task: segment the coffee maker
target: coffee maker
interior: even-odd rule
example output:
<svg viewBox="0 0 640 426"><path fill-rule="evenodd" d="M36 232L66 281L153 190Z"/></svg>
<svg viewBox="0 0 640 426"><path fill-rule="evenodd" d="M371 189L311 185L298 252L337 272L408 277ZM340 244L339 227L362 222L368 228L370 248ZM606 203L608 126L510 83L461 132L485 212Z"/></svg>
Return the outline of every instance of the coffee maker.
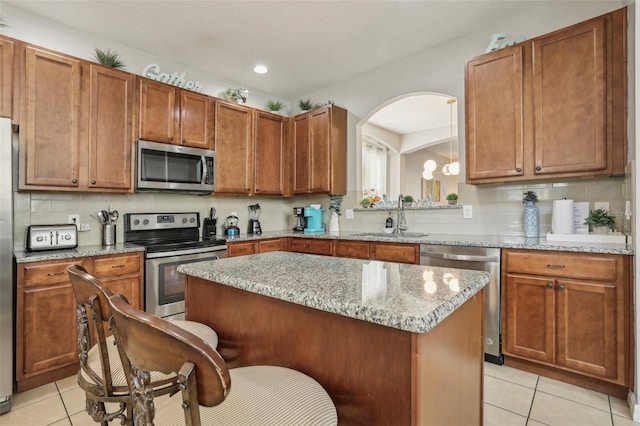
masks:
<svg viewBox="0 0 640 426"><path fill-rule="evenodd" d="M293 231L296 232L303 232L307 225L307 220L304 214L304 207L293 207L294 220L294 224Z"/></svg>

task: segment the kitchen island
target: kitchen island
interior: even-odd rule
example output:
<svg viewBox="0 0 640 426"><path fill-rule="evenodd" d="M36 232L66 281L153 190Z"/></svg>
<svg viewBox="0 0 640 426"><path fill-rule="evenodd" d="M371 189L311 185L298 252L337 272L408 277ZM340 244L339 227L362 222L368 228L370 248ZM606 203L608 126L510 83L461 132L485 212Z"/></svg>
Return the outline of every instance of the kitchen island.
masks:
<svg viewBox="0 0 640 426"><path fill-rule="evenodd" d="M219 336L219 351L231 368L247 365L266 364L279 365L299 370L316 379L330 394L336 406L340 425L478 425L482 424L483 352L483 287L489 282L489 273L482 272L281 252L262 254L182 265L177 269L188 276L185 294L187 319L202 322L214 328Z"/></svg>

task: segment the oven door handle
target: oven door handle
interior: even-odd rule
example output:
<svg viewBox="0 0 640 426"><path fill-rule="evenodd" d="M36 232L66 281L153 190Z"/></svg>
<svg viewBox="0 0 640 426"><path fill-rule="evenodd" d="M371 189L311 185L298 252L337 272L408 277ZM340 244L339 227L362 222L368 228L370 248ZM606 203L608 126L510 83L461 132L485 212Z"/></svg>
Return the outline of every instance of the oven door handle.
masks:
<svg viewBox="0 0 640 426"><path fill-rule="evenodd" d="M146 258L149 259L161 258L177 256L192 254L204 254L211 253L213 254L219 251L223 251L227 249L227 245L216 246L203 248L197 248L164 252L147 253Z"/></svg>
<svg viewBox="0 0 640 426"><path fill-rule="evenodd" d="M421 253L421 257L429 257L438 259L442 259L458 261L483 262L495 262L499 261L499 256L484 256L466 255L462 255L443 253L438 253L430 252L428 253Z"/></svg>

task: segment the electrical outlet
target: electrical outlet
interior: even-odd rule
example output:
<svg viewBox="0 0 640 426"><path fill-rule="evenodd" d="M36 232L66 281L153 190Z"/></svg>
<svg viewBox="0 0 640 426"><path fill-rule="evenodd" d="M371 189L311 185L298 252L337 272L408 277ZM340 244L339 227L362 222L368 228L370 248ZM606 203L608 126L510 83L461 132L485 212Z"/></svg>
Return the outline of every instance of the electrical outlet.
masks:
<svg viewBox="0 0 640 426"><path fill-rule="evenodd" d="M354 210L352 209L346 209L345 214L346 219L354 219Z"/></svg>
<svg viewBox="0 0 640 426"><path fill-rule="evenodd" d="M471 219L472 217L472 205L463 205L463 219Z"/></svg>
<svg viewBox="0 0 640 426"><path fill-rule="evenodd" d="M609 202L594 202L594 210L601 209L609 211Z"/></svg>
<svg viewBox="0 0 640 426"><path fill-rule="evenodd" d="M73 224L75 224L78 229L80 225L80 218L79 214L69 214L68 217L68 223Z"/></svg>

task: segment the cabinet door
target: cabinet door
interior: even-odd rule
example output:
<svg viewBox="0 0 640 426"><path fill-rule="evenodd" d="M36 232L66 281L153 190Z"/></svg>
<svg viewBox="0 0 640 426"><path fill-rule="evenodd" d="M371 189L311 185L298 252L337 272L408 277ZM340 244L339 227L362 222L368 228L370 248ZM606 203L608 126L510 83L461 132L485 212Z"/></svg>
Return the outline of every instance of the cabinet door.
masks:
<svg viewBox="0 0 640 426"><path fill-rule="evenodd" d="M617 361L616 330L616 289L614 284L580 282L565 280L558 280L556 285L557 333L557 364L583 372L614 379L618 377L616 365Z"/></svg>
<svg viewBox="0 0 640 426"><path fill-rule="evenodd" d="M308 112L295 117L294 122L294 161L293 184L293 194L302 194L310 192L310 117Z"/></svg>
<svg viewBox="0 0 640 426"><path fill-rule="evenodd" d="M310 112L310 167L310 193L329 193L330 187L330 181L331 161L330 163L331 143L331 111L329 107L324 107Z"/></svg>
<svg viewBox="0 0 640 426"><path fill-rule="evenodd" d="M180 90L180 139L182 145L206 149L211 149L212 145L210 107L210 97L186 90Z"/></svg>
<svg viewBox="0 0 640 426"><path fill-rule="evenodd" d="M370 259L370 247L368 242L354 241L334 241L334 256L340 257L362 259Z"/></svg>
<svg viewBox="0 0 640 426"><path fill-rule="evenodd" d="M555 294L553 280L548 279L506 274L506 284L505 282L506 301L503 311L505 315L505 322L503 328L505 345L504 350L506 354L510 354L551 363L555 362Z"/></svg>
<svg viewBox="0 0 640 426"><path fill-rule="evenodd" d="M131 188L131 166L133 135L132 131L134 76L125 72L91 64L89 68L89 97L87 102L89 111L88 132L88 188L111 189L126 191Z"/></svg>
<svg viewBox="0 0 640 426"><path fill-rule="evenodd" d="M254 193L257 195L282 195L284 191L283 167L284 153L285 122L283 117L259 111L255 111L254 161L255 165L254 184Z"/></svg>
<svg viewBox="0 0 640 426"><path fill-rule="evenodd" d="M126 298L129 304L139 309L143 309L142 297L140 289L142 287L140 275L132 275L134 276L116 277L117 278L102 279L101 282L108 287L113 294L123 294Z"/></svg>
<svg viewBox="0 0 640 426"><path fill-rule="evenodd" d="M166 143L180 143L176 138L176 129L178 125L178 121L176 101L176 89L168 84L161 83L146 79L139 78L140 90L139 97L140 101L139 110L139 137L140 139Z"/></svg>
<svg viewBox="0 0 640 426"><path fill-rule="evenodd" d="M26 46L26 86L25 91L26 125L21 128L20 155L20 189L27 189L31 186L77 188L79 184L79 131L81 70L79 61L71 58Z"/></svg>
<svg viewBox="0 0 640 426"><path fill-rule="evenodd" d="M467 178L470 182L481 179L520 176L524 174L523 155L524 142L523 125L523 46L517 45L490 53L467 63L466 70L466 126Z"/></svg>
<svg viewBox="0 0 640 426"><path fill-rule="evenodd" d="M606 68L605 23L604 18L585 22L547 36L535 39L532 43L533 65L533 92L535 131L535 174L545 174L604 170L607 166L607 146L606 121L607 95L606 91L607 77Z"/></svg>
<svg viewBox="0 0 640 426"><path fill-rule="evenodd" d="M24 291L24 312L23 321L24 339L23 343L24 347L22 364L23 368L21 375L28 375L32 373L61 367L78 362L77 355L78 350L76 339L76 307L71 284L67 282L60 285L30 288Z"/></svg>
<svg viewBox="0 0 640 426"><path fill-rule="evenodd" d="M0 39L0 116L10 118L12 117L13 99L13 69L14 43L10 40Z"/></svg>
<svg viewBox="0 0 640 426"><path fill-rule="evenodd" d="M292 238L290 242L290 252L296 252L312 254L325 255L332 256L332 244L331 240L318 239L308 238Z"/></svg>
<svg viewBox="0 0 640 426"><path fill-rule="evenodd" d="M249 194L252 180L253 161L252 146L252 116L251 109L247 107L223 102L216 101L215 122L215 149L216 153L215 176L215 193L226 193Z"/></svg>
<svg viewBox="0 0 640 426"><path fill-rule="evenodd" d="M277 251L283 250L282 244L282 240L280 239L276 239L272 240L260 241L258 244L258 249L260 253L264 253L268 252Z"/></svg>

